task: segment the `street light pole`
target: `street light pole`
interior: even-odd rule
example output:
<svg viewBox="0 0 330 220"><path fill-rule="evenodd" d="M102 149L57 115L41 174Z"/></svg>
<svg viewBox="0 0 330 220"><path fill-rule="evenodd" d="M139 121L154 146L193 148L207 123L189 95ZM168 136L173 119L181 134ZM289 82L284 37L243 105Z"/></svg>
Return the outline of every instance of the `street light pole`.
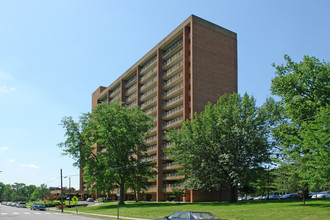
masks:
<svg viewBox="0 0 330 220"><path fill-rule="evenodd" d="M69 204L70 206L71 196L71 177L66 176L63 178L69 178Z"/></svg>
<svg viewBox="0 0 330 220"><path fill-rule="evenodd" d="M63 182L62 169L60 170L61 180L61 210L63 214Z"/></svg>

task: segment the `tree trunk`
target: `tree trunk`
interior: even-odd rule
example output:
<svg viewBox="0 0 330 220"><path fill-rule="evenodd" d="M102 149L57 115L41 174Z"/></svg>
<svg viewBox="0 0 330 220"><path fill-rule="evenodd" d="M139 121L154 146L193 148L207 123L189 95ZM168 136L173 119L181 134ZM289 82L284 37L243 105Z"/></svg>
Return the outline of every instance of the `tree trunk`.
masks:
<svg viewBox="0 0 330 220"><path fill-rule="evenodd" d="M125 193L124 189L125 191L124 186L124 182L122 179L120 186L120 192L119 205L125 205L124 200Z"/></svg>
<svg viewBox="0 0 330 220"><path fill-rule="evenodd" d="M230 191L231 195L230 202L237 202L237 190L238 188L236 184L235 186L231 186L231 193Z"/></svg>

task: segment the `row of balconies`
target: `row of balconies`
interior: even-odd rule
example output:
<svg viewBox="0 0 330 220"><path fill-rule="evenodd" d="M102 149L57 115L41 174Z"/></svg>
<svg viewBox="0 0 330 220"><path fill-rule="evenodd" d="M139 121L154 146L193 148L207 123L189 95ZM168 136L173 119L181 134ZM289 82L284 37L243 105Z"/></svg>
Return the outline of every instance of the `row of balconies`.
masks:
<svg viewBox="0 0 330 220"><path fill-rule="evenodd" d="M148 69L148 67L152 65L157 59L157 56L156 56L148 62L140 69L141 73L147 69Z"/></svg>
<svg viewBox="0 0 330 220"><path fill-rule="evenodd" d="M127 88L134 82L136 81L137 77L135 74L134 76L133 76L128 80L126 81L125 86Z"/></svg>
<svg viewBox="0 0 330 220"><path fill-rule="evenodd" d="M163 68L167 68L165 67L172 63L172 61L176 60L177 58L182 56L183 52L183 50L180 50L180 51L167 60L163 63Z"/></svg>
<svg viewBox="0 0 330 220"><path fill-rule="evenodd" d="M173 95L174 94L180 90L183 86L183 83L180 83L180 84L171 89L167 91L163 94L163 98L165 98L167 96Z"/></svg>
<svg viewBox="0 0 330 220"><path fill-rule="evenodd" d="M151 89L145 93L140 97L141 101L143 101L143 99L147 97L149 95L156 91L157 91L157 86L155 86L155 87Z"/></svg>
<svg viewBox="0 0 330 220"><path fill-rule="evenodd" d="M163 83L163 88L165 88L173 82L174 82L180 78L182 78L183 74L183 72L180 72L180 73L171 78Z"/></svg>
<svg viewBox="0 0 330 220"><path fill-rule="evenodd" d="M149 81L145 84L141 86L141 89L140 90L142 91L149 86L154 83L157 82L157 76L154 77Z"/></svg>
<svg viewBox="0 0 330 220"><path fill-rule="evenodd" d="M180 39L176 42L168 49L163 53L163 58L167 56L170 52L174 50L179 46L182 44L183 40L184 39Z"/></svg>
<svg viewBox="0 0 330 220"><path fill-rule="evenodd" d="M175 113L179 113L177 112L183 109L183 105L181 105L173 109L171 109L171 110L164 113L163 116L164 117L170 116L171 115Z"/></svg>
<svg viewBox="0 0 330 220"><path fill-rule="evenodd" d="M167 78L165 77L170 76L170 74L175 72L175 70L176 70L183 65L183 61L182 61L178 63L166 71L164 71L163 76L163 78Z"/></svg>
<svg viewBox="0 0 330 220"><path fill-rule="evenodd" d="M157 67L155 67L152 69L147 73L141 77L141 83L142 83L149 77L155 73L156 73Z"/></svg>
<svg viewBox="0 0 330 220"><path fill-rule="evenodd" d="M176 124L183 121L183 116L181 116L179 117L174 119L167 122L163 123L163 128L168 128L173 126L170 125L178 125Z"/></svg>
<svg viewBox="0 0 330 220"><path fill-rule="evenodd" d="M141 107L142 109L153 103L157 101L157 96L154 96L154 97L148 100L144 103L141 105Z"/></svg>

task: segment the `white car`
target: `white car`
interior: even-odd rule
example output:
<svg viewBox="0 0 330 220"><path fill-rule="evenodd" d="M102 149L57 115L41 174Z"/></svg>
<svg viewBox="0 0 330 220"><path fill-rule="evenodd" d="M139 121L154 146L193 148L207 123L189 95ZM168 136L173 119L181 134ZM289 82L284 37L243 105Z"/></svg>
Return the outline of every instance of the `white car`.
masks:
<svg viewBox="0 0 330 220"><path fill-rule="evenodd" d="M321 192L314 195L311 197L315 199L316 198L330 198L330 191L323 191L325 192Z"/></svg>

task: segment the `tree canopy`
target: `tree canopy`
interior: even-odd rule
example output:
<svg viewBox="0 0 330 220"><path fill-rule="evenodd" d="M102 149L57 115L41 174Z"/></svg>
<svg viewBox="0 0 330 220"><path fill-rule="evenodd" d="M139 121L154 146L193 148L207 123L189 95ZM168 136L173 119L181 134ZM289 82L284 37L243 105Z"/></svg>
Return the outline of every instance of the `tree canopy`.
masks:
<svg viewBox="0 0 330 220"><path fill-rule="evenodd" d="M330 72L330 67L329 63L323 62L314 57L304 56L303 61L296 63L289 56L285 55L286 65L272 65L276 68L275 77L272 81L271 90L273 94L279 96L284 109L283 114L287 119L274 130L273 135L281 146L281 152L283 157L280 163L289 174L299 183L300 189L307 193L309 188L317 189L329 187L330 182L329 175L330 171L329 124L330 119L329 102L330 98L329 94L330 88L329 82Z"/></svg>
<svg viewBox="0 0 330 220"><path fill-rule="evenodd" d="M114 101L109 103L103 103L96 106L91 113L82 114L78 123L75 122L69 117L62 119L62 125L66 130L67 140L58 145L63 148L64 153L69 155L75 159L75 165L84 168L83 176L88 186L92 190L96 190L101 193L106 193L116 188L120 188L120 203L124 203L124 194L127 188L135 186L129 181L134 181L131 177L139 175L139 183L149 184L142 179L148 179L153 173L151 168L151 164L142 162L139 159L145 154L144 141L146 132L152 127L151 118L144 114L140 108L128 108L124 106L119 102ZM147 187L140 184L137 188L140 189Z"/></svg>
<svg viewBox="0 0 330 220"><path fill-rule="evenodd" d="M186 121L180 130L172 130L169 134L169 140L173 143L173 147L169 151L176 163L181 165L180 172L187 175L182 185L189 189L212 190L219 190L224 186L231 187L232 195L232 202L237 200L236 190L239 184L243 185L250 181L256 171L266 163L270 162L270 156L272 152L273 142L269 135L270 129L276 122L276 118L280 110L273 99L268 99L266 103L261 107L257 107L255 99L246 94L243 97L237 94L220 96L216 104L209 103L201 114L195 114L194 118L190 121Z"/></svg>

